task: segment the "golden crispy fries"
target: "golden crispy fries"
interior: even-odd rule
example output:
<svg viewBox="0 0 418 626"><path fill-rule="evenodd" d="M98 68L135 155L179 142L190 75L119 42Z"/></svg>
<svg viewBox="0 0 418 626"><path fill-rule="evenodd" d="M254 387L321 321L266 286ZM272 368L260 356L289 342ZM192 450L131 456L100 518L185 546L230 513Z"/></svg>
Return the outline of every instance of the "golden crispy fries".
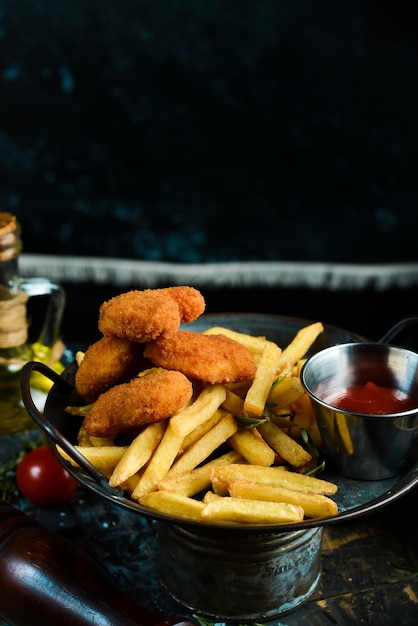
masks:
<svg viewBox="0 0 418 626"><path fill-rule="evenodd" d="M119 486L144 466L148 462L162 438L165 432L166 424L162 422L158 422L149 425L143 429L139 435L134 439L115 468L109 480L110 486Z"/></svg>
<svg viewBox="0 0 418 626"><path fill-rule="evenodd" d="M209 475L210 468L216 465L236 463L244 463L245 461L237 451L232 450L217 458L185 474L169 478L168 476L157 485L157 489L171 491L183 496L193 496L211 487L211 481Z"/></svg>
<svg viewBox="0 0 418 626"><path fill-rule="evenodd" d="M201 513L205 505L199 501L182 495L176 494L170 491L155 491L142 497L140 501L140 504L171 516L175 516L188 519L197 520L201 520Z"/></svg>
<svg viewBox="0 0 418 626"><path fill-rule="evenodd" d="M216 494L212 491L207 491L204 495L202 502L204 502L206 504L213 501L217 499L221 499L225 496L223 496Z"/></svg>
<svg viewBox="0 0 418 626"><path fill-rule="evenodd" d="M271 484L299 491L305 491L309 493L316 493L324 495L334 495L338 488L336 484L311 476L285 470L279 466L267 467L257 466L249 464L232 464L215 466L210 469L210 477L214 491L220 495L224 495L228 493L228 484L237 480L249 480L266 484Z"/></svg>
<svg viewBox="0 0 418 626"><path fill-rule="evenodd" d="M301 358L303 359L299 359L294 366L293 371L293 376L299 378L300 376L301 370L303 366L307 360L307 358Z"/></svg>
<svg viewBox="0 0 418 626"><path fill-rule="evenodd" d="M224 385L226 390L230 390L240 397L244 398L248 390L251 383L251 381L245 380L246 381L242 381L233 383L225 383Z"/></svg>
<svg viewBox="0 0 418 626"><path fill-rule="evenodd" d="M266 341L267 341L265 337L255 336L250 335L232 330L224 327L214 327L204 330L202 334L209 334L213 335L220 334L224 335L234 340L248 348L253 354L262 353L265 346Z"/></svg>
<svg viewBox="0 0 418 626"><path fill-rule="evenodd" d="M139 474L135 474L131 476L119 486L124 492L125 490L125 495L130 497L133 491L137 485L139 480Z"/></svg>
<svg viewBox="0 0 418 626"><path fill-rule="evenodd" d="M294 416L293 421L297 424L301 425L308 433L313 443L317 448L319 450L323 448L323 443L318 424L308 395L305 393L293 404L294 410Z"/></svg>
<svg viewBox="0 0 418 626"><path fill-rule="evenodd" d="M173 432L179 437L184 438L193 430L212 416L225 400L226 396L226 391L224 386L219 383L214 385L206 385L201 392L195 401L189 406L180 411L170 418L170 425Z"/></svg>
<svg viewBox="0 0 418 626"><path fill-rule="evenodd" d="M302 446L291 437L282 431L276 424L270 421L260 424L257 428L258 430L266 441L276 452L279 456L291 465L296 468L304 465L310 461L313 457Z"/></svg>
<svg viewBox="0 0 418 626"><path fill-rule="evenodd" d="M322 445L316 420L312 420L310 413L296 411L293 415L292 422L294 428L289 433L295 440L300 441L302 431L306 431L315 446L319 449ZM279 426L280 426L279 420L274 422Z"/></svg>
<svg viewBox="0 0 418 626"><path fill-rule="evenodd" d="M93 465L105 476L109 478L117 464L120 460L126 451L128 447L120 446L99 446L95 447L91 446L77 446L74 447ZM64 458L70 462L73 466L77 467L77 463L73 461L69 455L61 448L57 445L57 450L61 455Z"/></svg>
<svg viewBox="0 0 418 626"><path fill-rule="evenodd" d="M160 442L155 451L131 496L134 500L140 500L143 496L152 491L156 488L157 483L161 481L167 474L175 459L179 452L182 442L182 438L175 433L171 427L170 421Z"/></svg>
<svg viewBox="0 0 418 626"><path fill-rule="evenodd" d="M278 365L281 370L291 369L300 359L304 357L307 352L318 336L323 332L324 328L321 322L315 322L299 330L291 342L282 352Z"/></svg>
<svg viewBox="0 0 418 626"><path fill-rule="evenodd" d="M91 444L90 437L85 429L84 425L82 425L78 431L77 440L78 445L85 447L91 446Z"/></svg>
<svg viewBox="0 0 418 626"><path fill-rule="evenodd" d="M182 454L202 437L209 431L217 424L218 424L225 415L225 411L218 409L214 413L210 418L198 426L194 429L183 439L180 454Z"/></svg>
<svg viewBox="0 0 418 626"><path fill-rule="evenodd" d="M260 418L263 414L267 398L273 383L277 375L279 359L282 351L274 342L266 341L261 357L257 366L256 374L244 400L244 416L255 418Z"/></svg>
<svg viewBox="0 0 418 626"><path fill-rule="evenodd" d="M204 504L201 513L201 519L205 521L262 524L276 524L300 522L304 517L304 512L302 507L285 503L248 500L229 497L223 497L221 498L215 498Z"/></svg>
<svg viewBox="0 0 418 626"><path fill-rule="evenodd" d="M273 384L268 394L267 401L269 407L273 413L294 402L302 396L305 392L299 378L294 376L279 376Z"/></svg>
<svg viewBox="0 0 418 626"><path fill-rule="evenodd" d="M90 443L91 445L96 447L101 446L110 446L114 445L114 441L113 438L109 437L104 437L90 436Z"/></svg>
<svg viewBox="0 0 418 626"><path fill-rule="evenodd" d="M214 426L189 448L183 453L173 465L167 474L167 478L180 475L189 472L205 460L237 431L238 426L234 418L231 414L225 412L224 417Z"/></svg>
<svg viewBox="0 0 418 626"><path fill-rule="evenodd" d="M229 439L229 443L233 449L240 453L249 463L262 466L272 466L275 460L275 452L260 436L256 429L245 429L241 428L233 435Z"/></svg>
<svg viewBox="0 0 418 626"><path fill-rule="evenodd" d="M77 365L79 366L84 358L85 354L85 352L83 351L76 351L75 358Z"/></svg>
<svg viewBox="0 0 418 626"><path fill-rule="evenodd" d="M229 484L229 493L231 497L276 502L283 502L300 506L303 508L305 517L312 518L323 518L333 516L338 513L338 507L336 503L328 497L323 495L291 490L286 488L275 485L258 483L250 481L238 480Z"/></svg>
<svg viewBox="0 0 418 626"><path fill-rule="evenodd" d="M244 400L238 395L233 391L227 388L226 389L226 396L225 400L223 404L223 408L228 411L235 416L244 416Z"/></svg>

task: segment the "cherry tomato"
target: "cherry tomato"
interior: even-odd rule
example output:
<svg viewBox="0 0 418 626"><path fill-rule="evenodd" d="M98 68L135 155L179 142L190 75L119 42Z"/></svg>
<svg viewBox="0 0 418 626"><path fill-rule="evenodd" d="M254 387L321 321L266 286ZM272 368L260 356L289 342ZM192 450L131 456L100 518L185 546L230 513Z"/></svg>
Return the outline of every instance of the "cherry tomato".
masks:
<svg viewBox="0 0 418 626"><path fill-rule="evenodd" d="M75 493L78 483L65 469L56 458L48 445L41 445L24 456L18 465L16 471L16 479L17 485L23 496L36 505L42 507L48 507L64 503Z"/></svg>

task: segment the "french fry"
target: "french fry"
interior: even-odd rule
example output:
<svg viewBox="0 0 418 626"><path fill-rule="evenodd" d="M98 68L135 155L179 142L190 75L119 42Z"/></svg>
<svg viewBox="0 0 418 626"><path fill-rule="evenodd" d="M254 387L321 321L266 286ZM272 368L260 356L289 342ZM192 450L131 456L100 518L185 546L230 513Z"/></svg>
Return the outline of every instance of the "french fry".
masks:
<svg viewBox="0 0 418 626"><path fill-rule="evenodd" d="M229 438L229 443L232 448L238 452L251 464L263 466L272 466L275 460L275 452L259 435L256 429L252 428L248 429L241 428Z"/></svg>
<svg viewBox="0 0 418 626"><path fill-rule="evenodd" d="M202 500L203 503L206 504L213 501L217 499L222 499L224 496L219 495L215 493L212 491L207 491L204 495L203 499Z"/></svg>
<svg viewBox="0 0 418 626"><path fill-rule="evenodd" d="M91 444L90 437L85 429L84 425L82 424L78 432L77 437L77 441L78 445L85 447L91 446Z"/></svg>
<svg viewBox="0 0 418 626"><path fill-rule="evenodd" d="M190 406L180 411L170 418L170 426L173 432L179 437L183 439L197 427L211 417L224 401L226 397L226 391L223 385L219 384L213 385L206 385L197 398Z"/></svg>
<svg viewBox="0 0 418 626"><path fill-rule="evenodd" d="M217 424L221 421L225 414L225 412L221 409L217 409L210 418L195 428L183 439L182 444L182 448L179 454L182 454L202 437L209 431Z"/></svg>
<svg viewBox="0 0 418 626"><path fill-rule="evenodd" d="M109 478L117 464L127 450L127 446L99 446L95 447L91 446L82 446L76 445L75 448L93 465L105 476ZM77 464L61 447L57 446L57 450L63 458L70 462L73 466L77 467Z"/></svg>
<svg viewBox="0 0 418 626"><path fill-rule="evenodd" d="M203 509L205 505L199 501L182 495L176 494L170 491L155 491L143 496L140 500L140 504L171 516L195 520L200 520Z"/></svg>
<svg viewBox="0 0 418 626"><path fill-rule="evenodd" d="M299 378L300 378L300 374L303 366L307 360L307 358L301 358L303 359L299 359L295 364L293 370L293 376Z"/></svg>
<svg viewBox="0 0 418 626"><path fill-rule="evenodd" d="M173 465L167 474L167 478L169 478L189 472L205 460L237 431L237 422L231 414L225 412L221 420L206 433L197 441L183 453Z"/></svg>
<svg viewBox="0 0 418 626"><path fill-rule="evenodd" d="M139 473L136 473L128 478L127 480L122 483L119 487L125 491L126 495L131 496L132 493L136 487L138 483L140 477Z"/></svg>
<svg viewBox="0 0 418 626"><path fill-rule="evenodd" d="M279 369L284 370L294 367L293 366L299 359L303 358L318 336L323 332L324 328L322 322L315 322L308 325L299 330L289 345L283 350L279 360Z"/></svg>
<svg viewBox="0 0 418 626"><path fill-rule="evenodd" d="M85 352L80 350L78 351L76 351L75 358L75 360L78 366L79 366L84 358L85 354Z"/></svg>
<svg viewBox="0 0 418 626"><path fill-rule="evenodd" d="M205 521L259 524L275 524L299 522L303 520L304 514L302 507L285 503L248 500L229 497L223 497L221 498L215 498L204 504L201 513L201 519Z"/></svg>
<svg viewBox="0 0 418 626"><path fill-rule="evenodd" d="M244 404L244 416L255 418L260 418L263 414L267 398L273 383L277 375L279 360L282 350L274 342L266 341L260 360L257 366L256 373L252 383L245 397Z"/></svg>
<svg viewBox="0 0 418 626"><path fill-rule="evenodd" d="M213 335L220 334L224 335L234 340L243 345L252 352L261 354L263 352L267 339L263 336L256 336L250 335L232 330L228 328L222 327L212 327L205 330L202 334L209 334Z"/></svg>
<svg viewBox="0 0 418 626"><path fill-rule="evenodd" d="M334 516L338 513L338 507L336 503L328 497L323 495L291 490L286 488L275 485L258 483L250 481L238 480L229 484L229 493L231 497L276 502L283 502L300 506L303 508L305 517L312 518L322 518Z"/></svg>
<svg viewBox="0 0 418 626"><path fill-rule="evenodd" d="M110 446L114 445L114 441L113 438L109 437L102 437L90 436L90 443L91 445L96 447L103 446Z"/></svg>
<svg viewBox="0 0 418 626"><path fill-rule="evenodd" d="M226 397L223 403L223 408L231 413L236 416L244 416L244 400L240 396L230 389L226 388Z"/></svg>
<svg viewBox="0 0 418 626"><path fill-rule="evenodd" d="M175 433L171 427L171 422L169 422L162 439L155 451L131 496L135 500L139 500L148 493L155 490L157 483L161 481L167 474L175 459L181 447L182 439Z"/></svg>
<svg viewBox="0 0 418 626"><path fill-rule="evenodd" d="M246 380L243 381L227 383L223 383L226 390L230 390L242 398L244 398L250 386L251 382L252 381Z"/></svg>
<svg viewBox="0 0 418 626"><path fill-rule="evenodd" d="M309 493L316 493L324 495L334 495L338 488L336 484L316 477L286 470L279 466L267 467L257 466L249 464L232 464L215 466L210 469L210 477L214 491L220 495L225 495L228 491L228 484L237 480L249 480L262 483L280 486L299 491L305 491Z"/></svg>
<svg viewBox="0 0 418 626"><path fill-rule="evenodd" d="M211 487L211 481L209 476L210 468L216 465L236 463L244 463L245 461L241 455L234 450L232 450L193 470L185 474L169 478L167 475L157 486L157 490L165 490L174 492L180 495L189 496L193 496Z"/></svg>
<svg viewBox="0 0 418 626"><path fill-rule="evenodd" d="M109 480L110 486L119 486L144 466L148 462L156 448L160 442L164 434L166 426L166 422L157 422L149 425L142 430L132 442L115 468Z"/></svg>
<svg viewBox="0 0 418 626"><path fill-rule="evenodd" d="M305 392L294 404L294 419L295 423L303 424L314 444L319 449L323 448L323 443L317 420L312 408L312 405L308 396Z"/></svg>
<svg viewBox="0 0 418 626"><path fill-rule="evenodd" d="M305 392L299 378L294 376L279 376L273 384L268 394L267 401L269 407L273 413L278 410L294 402L302 396Z"/></svg>
<svg viewBox="0 0 418 626"><path fill-rule="evenodd" d="M352 443L351 435L347 424L346 417L342 413L336 412L335 414L335 418L337 429L339 433L340 437L347 454L353 454L354 450L353 441Z"/></svg>
<svg viewBox="0 0 418 626"><path fill-rule="evenodd" d="M296 468L304 465L312 459L312 455L308 452L297 442L274 423L271 420L258 426L257 428L261 435L279 456L291 465Z"/></svg>

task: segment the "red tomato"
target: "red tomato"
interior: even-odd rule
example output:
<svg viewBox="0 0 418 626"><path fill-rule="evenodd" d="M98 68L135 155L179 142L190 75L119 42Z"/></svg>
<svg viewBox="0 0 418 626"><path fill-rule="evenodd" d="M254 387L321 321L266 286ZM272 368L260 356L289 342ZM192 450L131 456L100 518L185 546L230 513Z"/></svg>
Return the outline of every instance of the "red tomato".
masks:
<svg viewBox="0 0 418 626"><path fill-rule="evenodd" d="M48 445L42 445L25 455L17 466L16 475L16 479L17 485L23 496L24 496L33 503L41 507L48 507L64 503L75 493L78 483L65 469L56 458Z"/></svg>

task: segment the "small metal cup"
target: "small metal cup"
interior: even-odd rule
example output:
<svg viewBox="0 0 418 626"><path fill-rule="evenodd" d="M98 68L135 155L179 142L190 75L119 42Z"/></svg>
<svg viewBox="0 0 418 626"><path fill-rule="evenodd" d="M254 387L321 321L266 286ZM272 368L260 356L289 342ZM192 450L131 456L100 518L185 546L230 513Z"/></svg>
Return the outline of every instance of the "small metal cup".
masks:
<svg viewBox="0 0 418 626"><path fill-rule="evenodd" d="M312 356L304 365L301 372L301 381L309 396L329 459L336 471L350 478L369 480L381 480L399 474L405 467L417 442L418 424L418 354L407 349L382 343L348 343L329 347ZM324 400L329 393L345 387L366 384L369 380L378 385L395 388L409 395L417 400L417 408L397 413L380 415L363 414L335 408Z"/></svg>

